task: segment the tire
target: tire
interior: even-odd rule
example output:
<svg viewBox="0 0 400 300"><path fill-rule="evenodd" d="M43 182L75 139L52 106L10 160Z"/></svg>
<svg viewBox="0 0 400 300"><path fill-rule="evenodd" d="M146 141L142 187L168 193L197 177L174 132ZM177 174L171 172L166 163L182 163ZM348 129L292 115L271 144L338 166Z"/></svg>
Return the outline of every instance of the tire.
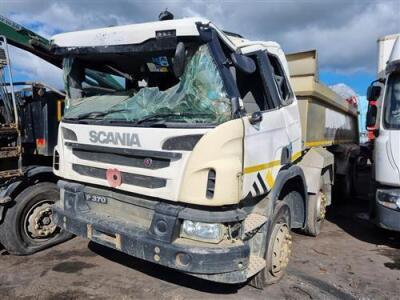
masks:
<svg viewBox="0 0 400 300"><path fill-rule="evenodd" d="M52 224L52 217L51 206L59 197L59 191L55 183L47 182L42 182L28 187L19 194L13 202L12 206L8 207L3 221L0 226L0 242L9 253L15 255L28 255L71 238L71 234L64 231Z"/></svg>
<svg viewBox="0 0 400 300"><path fill-rule="evenodd" d="M328 195L328 192L324 185L322 178L321 179L319 188L319 192L315 195L310 195L308 201L306 226L302 231L306 234L314 237L318 236L321 230L324 220L325 220L327 199L331 195Z"/></svg>
<svg viewBox="0 0 400 300"><path fill-rule="evenodd" d="M335 201L338 203L343 203L350 198L352 189L350 176L348 174L344 175L338 175L335 184Z"/></svg>
<svg viewBox="0 0 400 300"><path fill-rule="evenodd" d="M285 202L287 197L299 196L292 194L298 192L291 192L281 201L275 207L275 212L268 234L265 254L266 266L263 270L257 274L251 279L250 284L255 287L261 289L266 286L276 283L285 275L291 251L292 238L290 232L290 208Z"/></svg>
<svg viewBox="0 0 400 300"><path fill-rule="evenodd" d="M346 174L342 175L337 175L336 181L334 186L335 192L335 201L338 203L345 203L346 201L350 201L352 197L355 193L355 189L354 185L356 173L356 165L353 163L351 161L347 170Z"/></svg>

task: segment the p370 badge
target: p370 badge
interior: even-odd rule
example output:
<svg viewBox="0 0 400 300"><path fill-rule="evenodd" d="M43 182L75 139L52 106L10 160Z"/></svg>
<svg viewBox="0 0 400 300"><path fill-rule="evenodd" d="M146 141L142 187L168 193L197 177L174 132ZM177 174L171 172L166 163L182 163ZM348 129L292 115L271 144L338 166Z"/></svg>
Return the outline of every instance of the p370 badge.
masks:
<svg viewBox="0 0 400 300"><path fill-rule="evenodd" d="M89 201L101 204L107 204L108 202L107 197L96 195L89 194L85 194L86 201Z"/></svg>

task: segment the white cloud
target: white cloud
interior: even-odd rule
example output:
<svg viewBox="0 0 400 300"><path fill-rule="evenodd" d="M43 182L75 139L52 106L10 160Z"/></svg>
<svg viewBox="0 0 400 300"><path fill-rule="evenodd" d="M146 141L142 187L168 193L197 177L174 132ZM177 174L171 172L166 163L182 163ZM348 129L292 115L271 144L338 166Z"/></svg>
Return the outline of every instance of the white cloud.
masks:
<svg viewBox="0 0 400 300"><path fill-rule="evenodd" d="M202 16L210 19L225 29L239 33L251 39L274 40L280 43L286 51L291 52L317 48L319 54L321 69L350 74L356 71L374 73L376 61L376 41L379 36L400 32L400 0L394 0L335 0L322 0L248 1L244 2L234 1L184 1L180 0L168 1L139 1L121 0L117 1L97 0L86 1L66 0L38 0L34 1L14 0L2 0L0 4L0 13L5 15L48 37L60 31L70 31L91 28L156 20L160 11L167 8L174 13L176 18L187 16ZM40 69L33 73L45 75Z"/></svg>
<svg viewBox="0 0 400 300"><path fill-rule="evenodd" d="M400 20L397 14L394 13L392 6L387 3L376 3L361 14L357 14L346 22L338 24L335 26L323 28L313 25L302 28L295 29L282 35L282 43L290 45L290 50L301 49L309 49L310 46L319 50L320 61L323 67L333 71L346 73L350 72L361 71L374 72L377 59L377 46L376 42L379 36L393 33L400 32Z"/></svg>

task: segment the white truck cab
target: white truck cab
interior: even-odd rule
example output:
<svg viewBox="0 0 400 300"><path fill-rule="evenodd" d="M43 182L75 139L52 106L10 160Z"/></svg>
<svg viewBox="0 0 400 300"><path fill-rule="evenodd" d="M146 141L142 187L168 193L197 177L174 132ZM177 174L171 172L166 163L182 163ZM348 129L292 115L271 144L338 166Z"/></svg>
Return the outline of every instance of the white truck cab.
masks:
<svg viewBox="0 0 400 300"><path fill-rule="evenodd" d="M378 226L392 230L400 231L400 35L385 36L379 40L379 49L378 80L371 85L368 91L368 101L377 102L375 106L370 106L367 120L368 126L375 126L375 136L373 153L374 163L374 178L376 182L376 199L375 206L371 213Z"/></svg>
<svg viewBox="0 0 400 300"><path fill-rule="evenodd" d="M316 82L316 53L312 52L292 57L294 64L304 68L303 59L311 55L314 63L294 80L304 99L301 110L291 82L287 60L280 46L273 42L251 42L237 35L225 33L208 20L189 18L90 30L57 35L52 38L54 53L63 57L64 78L67 96L65 113L60 125L58 144L55 152L54 171L60 178L61 200L53 207L56 223L66 230L137 257L185 272L191 275L218 282L237 283L249 280L258 287L279 280L285 272L291 251L291 229L298 228L313 236L318 234L325 215L325 208L331 201L330 193L336 164L343 167L349 159L345 143L357 143L356 111L334 93ZM336 162L328 147L337 149L345 163ZM102 83L100 74L114 78L114 84ZM85 75L94 72L99 81L89 80Z"/></svg>

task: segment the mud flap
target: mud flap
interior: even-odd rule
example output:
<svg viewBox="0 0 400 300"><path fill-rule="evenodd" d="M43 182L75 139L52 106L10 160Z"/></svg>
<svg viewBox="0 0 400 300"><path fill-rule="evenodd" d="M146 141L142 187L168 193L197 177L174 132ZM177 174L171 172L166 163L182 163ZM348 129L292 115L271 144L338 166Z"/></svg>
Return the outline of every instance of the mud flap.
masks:
<svg viewBox="0 0 400 300"><path fill-rule="evenodd" d="M12 201L12 199L11 197L7 195L7 196L0 195L0 223L1 223L4 217L4 216L6 209L6 205ZM8 190L7 188L6 193Z"/></svg>
<svg viewBox="0 0 400 300"><path fill-rule="evenodd" d="M5 208L3 205L0 205L0 224L2 222Z"/></svg>

